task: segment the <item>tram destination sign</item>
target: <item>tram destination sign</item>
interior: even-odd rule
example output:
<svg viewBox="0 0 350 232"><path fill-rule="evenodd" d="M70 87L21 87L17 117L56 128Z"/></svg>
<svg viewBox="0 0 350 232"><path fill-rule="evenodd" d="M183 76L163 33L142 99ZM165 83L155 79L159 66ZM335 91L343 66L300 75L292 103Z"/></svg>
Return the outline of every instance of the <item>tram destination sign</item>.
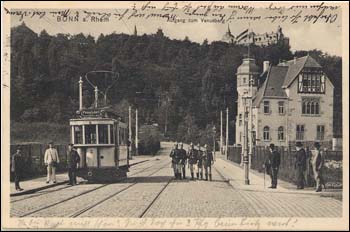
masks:
<svg viewBox="0 0 350 232"><path fill-rule="evenodd" d="M76 113L82 117L103 117L104 115L104 111L102 110L93 109L89 109L89 110L76 111L78 112Z"/></svg>

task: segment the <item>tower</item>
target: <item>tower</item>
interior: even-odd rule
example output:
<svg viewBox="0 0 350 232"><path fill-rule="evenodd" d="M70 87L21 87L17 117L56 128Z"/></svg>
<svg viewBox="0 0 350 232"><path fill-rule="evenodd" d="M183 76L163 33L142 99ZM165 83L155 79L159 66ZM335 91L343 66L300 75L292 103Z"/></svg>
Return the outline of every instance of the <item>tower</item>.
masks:
<svg viewBox="0 0 350 232"><path fill-rule="evenodd" d="M134 32L133 35L136 36L137 36L137 29L135 24L134 28Z"/></svg>
<svg viewBox="0 0 350 232"><path fill-rule="evenodd" d="M245 107L248 107L250 103L247 101L245 106L244 98L248 96L254 97L257 91L257 86L259 74L259 68L255 63L255 59L251 57L247 56L248 57L244 58L242 64L238 67L236 75L237 79L237 91L238 95L237 102L236 130L236 144L242 144L243 136L244 115Z"/></svg>

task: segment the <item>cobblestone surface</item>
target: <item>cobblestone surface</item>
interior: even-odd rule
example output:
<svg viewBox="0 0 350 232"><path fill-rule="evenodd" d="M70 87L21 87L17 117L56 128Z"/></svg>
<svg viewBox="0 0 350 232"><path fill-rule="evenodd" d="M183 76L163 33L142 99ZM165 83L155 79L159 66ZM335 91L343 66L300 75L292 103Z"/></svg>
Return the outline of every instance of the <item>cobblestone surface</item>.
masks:
<svg viewBox="0 0 350 232"><path fill-rule="evenodd" d="M55 203L56 205L29 215L33 217L68 217L89 206L96 206L83 213L78 217L141 217L197 217L318 217L340 217L342 213L342 202L331 198L323 198L318 195L306 194L295 194L286 190L262 190L256 186L242 188L238 179L228 183L226 175L230 174L230 169L227 165L222 177L219 162L217 164L218 171L213 167L213 181L192 180L173 180L173 175L168 154L169 150L164 150L164 154L147 162L133 166L128 174L129 177L126 182L111 184L79 197L82 192L101 186L101 184L82 184L69 188L65 188L45 194L32 197L28 199L15 198L10 199L24 199L17 202L11 203L11 216L17 217ZM113 196L100 204L94 205L108 196ZM78 196L73 199L64 201L73 196ZM116 193L126 188L128 188L120 193Z"/></svg>

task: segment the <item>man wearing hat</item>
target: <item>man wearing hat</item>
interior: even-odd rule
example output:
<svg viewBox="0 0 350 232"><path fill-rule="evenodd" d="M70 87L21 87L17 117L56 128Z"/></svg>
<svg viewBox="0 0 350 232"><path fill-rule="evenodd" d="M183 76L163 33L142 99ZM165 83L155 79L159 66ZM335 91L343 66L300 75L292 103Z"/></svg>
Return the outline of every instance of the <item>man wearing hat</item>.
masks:
<svg viewBox="0 0 350 232"><path fill-rule="evenodd" d="M179 178L178 169L178 160L180 155L178 154L180 153L178 147L178 143L176 142L175 141L173 149L171 151L170 156L172 159L172 167L174 172L174 176L177 180Z"/></svg>
<svg viewBox="0 0 350 232"><path fill-rule="evenodd" d="M69 185L75 185L77 184L76 175L77 168L79 167L80 157L78 153L74 148L74 146L73 144L69 144L68 146L67 155L67 164L69 180Z"/></svg>
<svg viewBox="0 0 350 232"><path fill-rule="evenodd" d="M192 142L190 145L190 149L189 149L187 154L188 160L188 164L191 174L191 180L194 180L194 169L195 165L197 162L197 152L194 148L194 146Z"/></svg>
<svg viewBox="0 0 350 232"><path fill-rule="evenodd" d="M16 149L16 153L12 155L11 164L11 170L14 174L15 183L15 187L17 191L21 191L23 190L20 186L20 181L22 174L23 167L24 163L21 150L21 147L17 147Z"/></svg>
<svg viewBox="0 0 350 232"><path fill-rule="evenodd" d="M59 158L57 150L53 147L53 142L50 142L48 147L45 152L44 161L45 165L47 165L47 179L46 183L48 184L52 179L53 183L56 183L56 169L58 165L59 161Z"/></svg>
<svg viewBox="0 0 350 232"><path fill-rule="evenodd" d="M316 192L318 192L322 191L322 185L321 185L323 181L322 175L322 171L324 163L324 158L323 153L320 148L321 148L321 146L319 142L315 142L314 145L315 149L312 151L312 155L311 162L313 168L313 172L316 184Z"/></svg>
<svg viewBox="0 0 350 232"><path fill-rule="evenodd" d="M198 159L197 166L197 179L199 179L199 174L200 176L200 178L203 179L203 150L202 152L199 142L197 146L198 147L197 154Z"/></svg>
<svg viewBox="0 0 350 232"><path fill-rule="evenodd" d="M186 179L186 174L185 170L186 170L187 157L187 153L185 149L183 148L183 144L184 143L180 142L180 149L179 149L181 156L181 160L179 164L182 170L181 170L183 177L183 179Z"/></svg>
<svg viewBox="0 0 350 232"><path fill-rule="evenodd" d="M203 164L205 175L205 180L208 181L208 177L209 175L209 180L212 181L212 174L211 167L214 162L213 155L212 151L208 148L207 144L204 145L203 156Z"/></svg>
<svg viewBox="0 0 350 232"><path fill-rule="evenodd" d="M306 153L301 142L297 142L296 145L296 156L295 167L297 174L297 189L304 189L304 173L306 170Z"/></svg>
<svg viewBox="0 0 350 232"><path fill-rule="evenodd" d="M274 145L274 144L271 143L269 147L270 149L270 153L266 161L265 162L265 168L267 169L267 173L270 175L271 179L271 186L268 188L273 188L273 189L277 188L277 184L278 174L280 163L280 154L276 149Z"/></svg>

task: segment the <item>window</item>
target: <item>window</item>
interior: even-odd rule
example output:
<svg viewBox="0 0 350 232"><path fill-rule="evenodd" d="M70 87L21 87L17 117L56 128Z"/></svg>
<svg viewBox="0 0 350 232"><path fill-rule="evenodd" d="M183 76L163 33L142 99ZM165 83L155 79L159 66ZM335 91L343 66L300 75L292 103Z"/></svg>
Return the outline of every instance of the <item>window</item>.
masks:
<svg viewBox="0 0 350 232"><path fill-rule="evenodd" d="M114 144L115 139L114 138L114 127L112 124L110 127L110 143L113 144Z"/></svg>
<svg viewBox="0 0 350 232"><path fill-rule="evenodd" d="M319 115L320 113L320 108L319 99L306 98L302 100L302 114L305 115Z"/></svg>
<svg viewBox="0 0 350 232"><path fill-rule="evenodd" d="M265 126L263 129L263 139L266 141L270 140L270 130L268 126Z"/></svg>
<svg viewBox="0 0 350 232"><path fill-rule="evenodd" d="M108 125L98 125L98 130L99 144L108 144Z"/></svg>
<svg viewBox="0 0 350 232"><path fill-rule="evenodd" d="M296 128L296 140L304 140L304 125L297 125Z"/></svg>
<svg viewBox="0 0 350 232"><path fill-rule="evenodd" d="M319 140L324 140L325 128L325 126L323 125L317 125L317 134L316 139Z"/></svg>
<svg viewBox="0 0 350 232"><path fill-rule="evenodd" d="M88 144L96 144L96 125L85 125L85 143Z"/></svg>
<svg viewBox="0 0 350 232"><path fill-rule="evenodd" d="M74 131L74 143L77 144L83 144L82 137L82 126L75 126L73 127Z"/></svg>
<svg viewBox="0 0 350 232"><path fill-rule="evenodd" d="M240 132L239 135L239 141L241 144L242 140L242 132Z"/></svg>
<svg viewBox="0 0 350 232"><path fill-rule="evenodd" d="M304 68L302 72L299 76L298 87L298 92L301 93L325 93L325 77L321 69L319 68Z"/></svg>
<svg viewBox="0 0 350 232"><path fill-rule="evenodd" d="M278 139L279 141L283 141L284 139L284 130L283 126L280 126L278 129Z"/></svg>
<svg viewBox="0 0 350 232"><path fill-rule="evenodd" d="M264 101L264 113L267 114L271 113L270 110L270 106L269 101Z"/></svg>
<svg viewBox="0 0 350 232"><path fill-rule="evenodd" d="M284 103L285 102L281 101L279 103L278 101L278 106L279 114L284 114Z"/></svg>
<svg viewBox="0 0 350 232"><path fill-rule="evenodd" d="M246 78L243 78L243 83L241 84L246 84Z"/></svg>
<svg viewBox="0 0 350 232"><path fill-rule="evenodd" d="M242 114L239 114L239 126L243 125L242 124Z"/></svg>

